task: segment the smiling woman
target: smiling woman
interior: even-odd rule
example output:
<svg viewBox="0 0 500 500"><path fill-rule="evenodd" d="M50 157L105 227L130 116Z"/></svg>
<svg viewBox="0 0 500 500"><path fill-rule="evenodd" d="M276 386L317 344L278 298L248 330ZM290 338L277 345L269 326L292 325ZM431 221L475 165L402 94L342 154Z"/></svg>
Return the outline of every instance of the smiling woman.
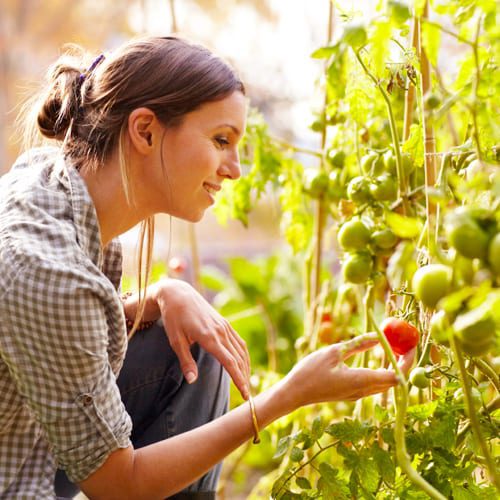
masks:
<svg viewBox="0 0 500 500"><path fill-rule="evenodd" d="M47 88L30 106L36 117L34 124L45 137L60 141L57 146L28 150L0 180L0 459L0 498L51 498L76 494L75 482L89 498L214 498L222 459L253 435L257 444L259 428L304 404L356 398L386 390L397 382L394 372L350 369L342 361L376 344L370 335L318 351L305 358L280 382L252 400L249 392L250 362L247 346L228 322L185 282L167 278L147 287L155 214L165 212L189 221L199 221L225 181L240 177L238 143L245 129L246 104L243 85L228 65L203 48L175 38L156 37L130 41L107 57L100 56L87 66L84 54L64 56L50 69ZM118 236L139 222L142 226L139 261L147 234L146 280L139 274L139 293L119 297L122 254ZM227 414L229 376L248 402ZM412 358L412 351L401 360L406 369Z"/></svg>

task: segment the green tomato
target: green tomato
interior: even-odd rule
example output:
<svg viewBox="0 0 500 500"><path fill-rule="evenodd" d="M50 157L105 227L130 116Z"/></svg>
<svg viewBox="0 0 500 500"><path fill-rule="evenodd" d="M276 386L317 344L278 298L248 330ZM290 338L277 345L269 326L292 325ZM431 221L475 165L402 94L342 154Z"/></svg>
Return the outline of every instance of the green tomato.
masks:
<svg viewBox="0 0 500 500"><path fill-rule="evenodd" d="M367 175L371 175L372 168L375 162L378 158L379 156L378 154L374 152L370 152L363 156L360 161L361 168L363 172Z"/></svg>
<svg viewBox="0 0 500 500"><path fill-rule="evenodd" d="M441 101L440 97L436 94L431 93L427 93L424 99L424 104L427 109L435 110L436 109L440 106L441 102Z"/></svg>
<svg viewBox="0 0 500 500"><path fill-rule="evenodd" d="M481 408L483 404L481 392L475 387L471 387L471 394L474 407L476 411ZM459 405L465 405L465 395L463 389L459 387L454 393L453 397L455 402Z"/></svg>
<svg viewBox="0 0 500 500"><path fill-rule="evenodd" d="M470 356L481 356L487 353L493 344L495 335L495 322L491 316L487 316L468 326L455 332L462 346L463 351Z"/></svg>
<svg viewBox="0 0 500 500"><path fill-rule="evenodd" d="M393 201L397 199L398 187L394 177L388 174L386 174L376 178L373 183L370 184L370 192L373 198L378 201Z"/></svg>
<svg viewBox="0 0 500 500"><path fill-rule="evenodd" d="M415 165L410 154L402 152L401 157L403 176L407 177L412 174L415 169ZM384 162L387 172L394 175L397 175L397 171L396 158L395 154L389 149L384 155Z"/></svg>
<svg viewBox="0 0 500 500"><path fill-rule="evenodd" d="M418 269L413 276L412 287L418 300L419 300L427 307L433 309L442 297L446 295L450 289L452 276L451 269L444 265L440 264L429 264Z"/></svg>
<svg viewBox="0 0 500 500"><path fill-rule="evenodd" d="M331 149L328 153L327 157L331 165L335 167L339 167L340 168L344 166L346 156L345 152L339 149Z"/></svg>
<svg viewBox="0 0 500 500"><path fill-rule="evenodd" d="M338 234L338 240L339 244L343 249L348 251L353 250L360 250L366 248L370 240L370 232L366 225L360 220L350 220L342 225Z"/></svg>
<svg viewBox="0 0 500 500"><path fill-rule="evenodd" d="M498 276L500 276L500 233L497 233L492 239L489 244L488 251L488 261L492 271Z"/></svg>
<svg viewBox="0 0 500 500"><path fill-rule="evenodd" d="M342 182L342 173L340 169L336 168L329 173L328 197L330 200L337 201L341 199L344 196L345 188Z"/></svg>
<svg viewBox="0 0 500 500"><path fill-rule="evenodd" d="M435 341L440 344L447 346L449 345L449 337L452 333L449 317L445 310L441 310L434 313L430 321L429 328L430 334Z"/></svg>
<svg viewBox="0 0 500 500"><path fill-rule="evenodd" d="M369 188L369 183L368 179L362 176L359 176L352 179L349 183L347 189L347 195L354 203L358 204L362 204L371 201L371 196Z"/></svg>
<svg viewBox="0 0 500 500"><path fill-rule="evenodd" d="M365 283L370 277L373 267L372 256L367 252L355 252L357 253L348 254L343 264L342 269L344 279L348 282L358 284Z"/></svg>
<svg viewBox="0 0 500 500"><path fill-rule="evenodd" d="M305 171L305 185L304 190L313 198L318 198L323 195L328 190L329 182L329 176L326 172L315 170L309 169Z"/></svg>
<svg viewBox="0 0 500 500"><path fill-rule="evenodd" d="M425 368L421 367L416 367L410 372L409 379L411 383L415 386L420 389L426 389L429 385L429 379L427 376Z"/></svg>
<svg viewBox="0 0 500 500"><path fill-rule="evenodd" d="M402 166L403 174L408 177L408 176L412 174L416 167L414 163L410 154L408 153L401 153Z"/></svg>
<svg viewBox="0 0 500 500"><path fill-rule="evenodd" d="M392 150L389 150L384 153L383 158L384 164L387 171L388 172L395 173L396 171L396 163L395 156Z"/></svg>
<svg viewBox="0 0 500 500"><path fill-rule="evenodd" d="M367 40L367 32L365 26L362 22L357 21L347 22L344 26L343 40L346 44L356 49L361 47L366 44Z"/></svg>
<svg viewBox="0 0 500 500"><path fill-rule="evenodd" d="M396 244L398 240L397 236L396 236L392 230L388 228L386 228L376 231L372 235L372 241L374 245L378 248L386 250L393 248Z"/></svg>
<svg viewBox="0 0 500 500"><path fill-rule="evenodd" d="M457 253L453 265L455 277L459 286L469 285L473 282L475 270L474 269L473 260L467 258Z"/></svg>
<svg viewBox="0 0 500 500"><path fill-rule="evenodd" d="M484 259L487 255L489 239L489 235L483 230L467 210L457 209L455 211L448 214L445 219L445 229L449 244L456 249L459 254L470 259L479 258Z"/></svg>

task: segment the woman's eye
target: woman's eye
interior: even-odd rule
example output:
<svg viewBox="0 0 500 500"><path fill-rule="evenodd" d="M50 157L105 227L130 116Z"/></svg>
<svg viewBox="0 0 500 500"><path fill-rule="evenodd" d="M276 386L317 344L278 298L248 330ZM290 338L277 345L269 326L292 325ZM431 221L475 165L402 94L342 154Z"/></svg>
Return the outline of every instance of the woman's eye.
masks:
<svg viewBox="0 0 500 500"><path fill-rule="evenodd" d="M228 139L224 137L220 136L216 136L218 137L215 137L215 141L221 149L229 145L230 144Z"/></svg>

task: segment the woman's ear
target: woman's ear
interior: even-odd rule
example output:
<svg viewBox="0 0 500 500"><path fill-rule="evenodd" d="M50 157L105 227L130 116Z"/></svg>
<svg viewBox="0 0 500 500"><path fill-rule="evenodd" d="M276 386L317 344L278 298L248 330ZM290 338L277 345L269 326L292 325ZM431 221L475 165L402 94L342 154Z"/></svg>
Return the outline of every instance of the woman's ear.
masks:
<svg viewBox="0 0 500 500"><path fill-rule="evenodd" d="M129 114L128 123L128 132L132 146L140 153L146 155L150 154L153 150L153 145L155 132L158 122L154 113L154 112L147 108L137 108Z"/></svg>

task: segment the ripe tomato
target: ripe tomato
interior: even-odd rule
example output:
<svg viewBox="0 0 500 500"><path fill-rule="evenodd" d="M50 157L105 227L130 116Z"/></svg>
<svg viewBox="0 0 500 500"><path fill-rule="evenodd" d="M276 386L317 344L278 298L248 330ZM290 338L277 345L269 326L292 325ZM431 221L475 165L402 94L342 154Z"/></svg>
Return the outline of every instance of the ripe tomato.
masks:
<svg viewBox="0 0 500 500"><path fill-rule="evenodd" d="M392 201L396 200L398 192L398 187L394 177L389 174L385 174L378 177L370 184L370 192L374 199L378 201Z"/></svg>
<svg viewBox="0 0 500 500"><path fill-rule="evenodd" d="M335 342L335 335L334 326L331 321L322 321L319 326L318 337L319 341L324 344L331 344Z"/></svg>
<svg viewBox="0 0 500 500"><path fill-rule="evenodd" d="M342 271L344 278L347 282L358 284L365 283L370 277L373 267L372 256L367 252L355 252L357 253L348 254L342 266Z"/></svg>
<svg viewBox="0 0 500 500"><path fill-rule="evenodd" d="M498 276L500 276L500 233L497 233L492 239L489 244L488 251L488 261L490 265L493 272Z"/></svg>
<svg viewBox="0 0 500 500"><path fill-rule="evenodd" d="M370 240L370 232L366 225L360 219L353 219L343 224L338 233L338 241L340 246L345 250L360 250L366 247Z"/></svg>
<svg viewBox="0 0 500 500"><path fill-rule="evenodd" d="M452 270L446 266L441 264L429 264L418 269L413 276L412 287L418 300L420 300L427 308L434 308L440 299L446 295L450 289L452 276Z"/></svg>
<svg viewBox="0 0 500 500"><path fill-rule="evenodd" d="M368 179L362 176L359 176L352 179L349 183L347 189L347 194L350 200L357 204L361 204L369 202L371 200L371 196L369 188L369 183Z"/></svg>
<svg viewBox="0 0 500 500"><path fill-rule="evenodd" d="M416 367L410 372L409 379L412 384L418 388L423 389L429 387L429 379L427 376L425 368L421 367Z"/></svg>
<svg viewBox="0 0 500 500"><path fill-rule="evenodd" d="M178 256L180 257L173 257L169 260L168 265L169 269L173 272L177 274L181 274L182 273L187 269L187 262L185 258Z"/></svg>
<svg viewBox="0 0 500 500"><path fill-rule="evenodd" d="M384 320L381 326L382 331L386 337L394 353L399 355L403 355L417 345L419 340L419 333L416 327L399 318L389 317Z"/></svg>

